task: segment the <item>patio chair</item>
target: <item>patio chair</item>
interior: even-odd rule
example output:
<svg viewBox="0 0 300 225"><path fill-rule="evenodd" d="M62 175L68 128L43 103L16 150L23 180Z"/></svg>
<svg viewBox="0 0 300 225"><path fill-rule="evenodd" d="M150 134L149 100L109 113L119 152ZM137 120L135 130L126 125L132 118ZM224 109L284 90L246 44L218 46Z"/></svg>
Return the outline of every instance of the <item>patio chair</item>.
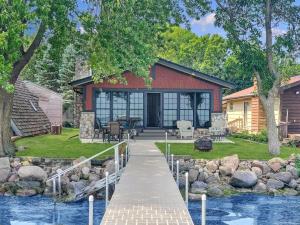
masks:
<svg viewBox="0 0 300 225"><path fill-rule="evenodd" d="M116 139L120 142L123 136L121 128L119 122L109 122L108 125L108 129L107 133L108 137L108 142L112 141L110 140L114 140Z"/></svg>
<svg viewBox="0 0 300 225"><path fill-rule="evenodd" d="M95 125L93 140L97 137L99 140L100 136L100 135L103 129L102 128L100 120L99 120L97 117L95 121L96 123L96 127Z"/></svg>
<svg viewBox="0 0 300 225"><path fill-rule="evenodd" d="M193 128L192 123L191 121L181 120L176 122L177 127L179 130L179 135L181 139L184 137L192 137L193 139L194 135L194 126Z"/></svg>

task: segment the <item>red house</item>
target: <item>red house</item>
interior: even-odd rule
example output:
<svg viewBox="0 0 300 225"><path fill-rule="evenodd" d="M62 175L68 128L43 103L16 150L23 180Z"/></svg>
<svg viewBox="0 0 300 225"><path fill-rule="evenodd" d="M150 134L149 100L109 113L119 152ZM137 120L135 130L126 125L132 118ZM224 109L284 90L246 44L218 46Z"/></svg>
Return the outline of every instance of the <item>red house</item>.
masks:
<svg viewBox="0 0 300 225"><path fill-rule="evenodd" d="M82 109L80 123L85 123L85 128L93 126L96 118L103 124L115 120L120 117L138 117L141 119L140 126L144 128L175 128L177 120L191 120L195 128L206 128L211 126L211 122L212 114L222 112L222 88L232 88L233 84L218 78L166 60L160 59L151 69L149 74L153 80L151 88L146 87L143 79L137 77L130 72L123 72L128 84L113 84L106 82L98 84L93 83L90 73L86 71L77 72L77 78L70 83L82 100L82 104L77 102L77 109ZM83 137L90 137L91 133Z"/></svg>

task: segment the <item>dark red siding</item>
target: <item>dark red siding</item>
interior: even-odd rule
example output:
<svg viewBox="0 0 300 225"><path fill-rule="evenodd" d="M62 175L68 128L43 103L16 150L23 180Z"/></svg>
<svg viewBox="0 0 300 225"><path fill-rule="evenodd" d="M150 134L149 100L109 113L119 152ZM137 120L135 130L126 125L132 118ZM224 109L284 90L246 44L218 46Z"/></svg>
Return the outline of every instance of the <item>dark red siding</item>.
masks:
<svg viewBox="0 0 300 225"><path fill-rule="evenodd" d="M291 123L288 127L288 133L293 134L299 134L300 132L300 85L293 87L286 90L282 93L280 97L281 101L281 121L286 121L286 111L288 108L288 121ZM296 93L299 92L298 94Z"/></svg>
<svg viewBox="0 0 300 225"><path fill-rule="evenodd" d="M152 83L152 89L156 89L185 90L207 90L211 91L214 100L213 107L213 112L221 112L221 103L222 99L221 92L221 88L219 85L202 80L201 80L190 75L186 75L180 72L161 65L156 65L155 70L155 78ZM85 106L86 110L93 110L93 88L122 89L147 89L142 78L138 78L131 73L127 71L124 75L127 81L127 85L121 84L111 84L106 82L99 84L90 84L86 86L86 104Z"/></svg>

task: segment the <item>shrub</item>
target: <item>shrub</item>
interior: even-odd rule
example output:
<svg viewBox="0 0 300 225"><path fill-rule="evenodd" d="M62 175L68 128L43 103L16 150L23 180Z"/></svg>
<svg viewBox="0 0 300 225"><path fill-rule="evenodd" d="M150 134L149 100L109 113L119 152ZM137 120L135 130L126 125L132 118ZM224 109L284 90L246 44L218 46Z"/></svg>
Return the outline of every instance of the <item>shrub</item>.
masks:
<svg viewBox="0 0 300 225"><path fill-rule="evenodd" d="M63 122L63 127L69 128L73 128L73 123L66 121Z"/></svg>
<svg viewBox="0 0 300 225"><path fill-rule="evenodd" d="M244 139L250 140L255 142L266 143L268 142L268 139L266 130L262 130L261 132L256 134L252 134L247 131L244 131L237 133L232 134L233 137Z"/></svg>

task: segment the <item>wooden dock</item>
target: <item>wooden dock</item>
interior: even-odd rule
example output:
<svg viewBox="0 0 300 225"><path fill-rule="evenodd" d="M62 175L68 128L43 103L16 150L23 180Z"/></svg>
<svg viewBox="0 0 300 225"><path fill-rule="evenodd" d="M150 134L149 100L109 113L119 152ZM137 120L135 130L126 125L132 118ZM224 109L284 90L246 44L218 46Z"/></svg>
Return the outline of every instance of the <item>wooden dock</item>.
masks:
<svg viewBox="0 0 300 225"><path fill-rule="evenodd" d="M125 171L122 175L102 220L101 225L193 225L191 217L187 209L182 197L169 169L163 154L157 148L152 141L137 141L130 144L130 152L131 156Z"/></svg>

